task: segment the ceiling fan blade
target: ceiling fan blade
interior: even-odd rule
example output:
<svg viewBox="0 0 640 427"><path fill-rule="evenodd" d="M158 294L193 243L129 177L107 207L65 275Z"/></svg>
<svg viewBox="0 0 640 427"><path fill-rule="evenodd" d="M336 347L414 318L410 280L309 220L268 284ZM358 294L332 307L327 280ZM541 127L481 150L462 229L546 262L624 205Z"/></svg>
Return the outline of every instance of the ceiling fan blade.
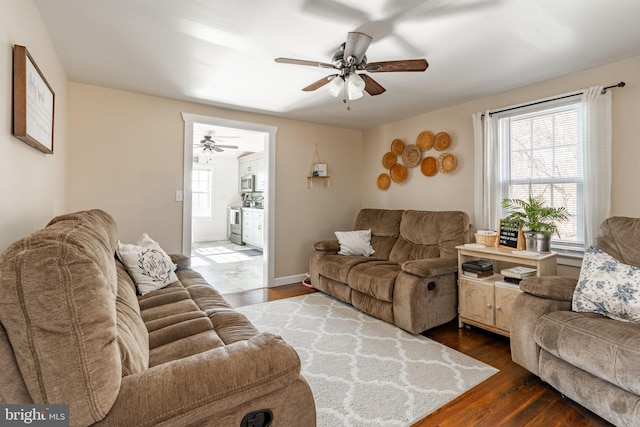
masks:
<svg viewBox="0 0 640 427"><path fill-rule="evenodd" d="M369 95L373 96L378 95L383 93L387 90L383 87L371 77L365 74L359 74L363 79L365 83L365 89Z"/></svg>
<svg viewBox="0 0 640 427"><path fill-rule="evenodd" d="M314 61L302 60L299 59L285 58L280 57L275 59L276 63L310 66L322 68L336 68L332 64Z"/></svg>
<svg viewBox="0 0 640 427"><path fill-rule="evenodd" d="M343 58L348 64L350 56L355 58L355 64L359 64L361 63L370 44L373 38L368 35L360 32L349 32L346 42L344 51Z"/></svg>
<svg viewBox="0 0 640 427"><path fill-rule="evenodd" d="M334 78L339 75L336 74L332 74L334 75L329 75L313 83L302 89L304 91L313 91L327 84Z"/></svg>
<svg viewBox="0 0 640 427"><path fill-rule="evenodd" d="M224 150L220 148L218 147L220 146L213 146L210 148L214 151L219 152L223 152Z"/></svg>
<svg viewBox="0 0 640 427"><path fill-rule="evenodd" d="M402 72L413 71L418 72L425 71L429 65L426 59L415 59L411 60L404 60L388 61L368 63L365 69L369 72Z"/></svg>
<svg viewBox="0 0 640 427"><path fill-rule="evenodd" d="M238 146L232 145L222 145L216 144L216 147L222 148L233 149L238 149Z"/></svg>

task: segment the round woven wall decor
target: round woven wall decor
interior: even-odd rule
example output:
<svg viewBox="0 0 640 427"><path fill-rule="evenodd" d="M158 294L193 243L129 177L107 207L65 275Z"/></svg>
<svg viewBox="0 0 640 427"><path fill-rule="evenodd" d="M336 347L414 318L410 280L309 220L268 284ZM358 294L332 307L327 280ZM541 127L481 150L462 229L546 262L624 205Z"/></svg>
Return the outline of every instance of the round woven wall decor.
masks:
<svg viewBox="0 0 640 427"><path fill-rule="evenodd" d="M397 163L397 155L392 152L388 152L383 155L382 162L382 164L385 169L390 169L393 165Z"/></svg>
<svg viewBox="0 0 640 427"><path fill-rule="evenodd" d="M445 152L438 157L437 162L437 168L440 173L449 173L455 170L457 166L457 159L455 155L449 152Z"/></svg>
<svg viewBox="0 0 640 427"><path fill-rule="evenodd" d="M402 154L402 159L405 166L411 168L417 166L420 162L422 153L421 152L417 145L413 144L405 146L404 150Z"/></svg>
<svg viewBox="0 0 640 427"><path fill-rule="evenodd" d="M449 147L451 141L450 138L449 134L446 132L440 132L435 135L434 149L438 151L443 151L447 148Z"/></svg>
<svg viewBox="0 0 640 427"><path fill-rule="evenodd" d="M394 182L399 183L403 182L407 177L407 170L402 164L396 163L396 164L392 166L390 170L390 174L391 178Z"/></svg>
<svg viewBox="0 0 640 427"><path fill-rule="evenodd" d="M389 188L390 184L390 178L388 174L387 173L383 173L378 176L377 181L377 187L381 190L385 190Z"/></svg>
<svg viewBox="0 0 640 427"><path fill-rule="evenodd" d="M433 147L434 143L434 134L430 131L422 131L418 136L416 140L417 145L422 152L427 151Z"/></svg>
<svg viewBox="0 0 640 427"><path fill-rule="evenodd" d="M437 166L437 162L435 157L430 156L424 158L421 163L421 171L425 176L430 177L434 176L438 171Z"/></svg>
<svg viewBox="0 0 640 427"><path fill-rule="evenodd" d="M405 147L405 146L404 142L400 139L394 139L391 144L391 150L394 154L399 155L401 155Z"/></svg>

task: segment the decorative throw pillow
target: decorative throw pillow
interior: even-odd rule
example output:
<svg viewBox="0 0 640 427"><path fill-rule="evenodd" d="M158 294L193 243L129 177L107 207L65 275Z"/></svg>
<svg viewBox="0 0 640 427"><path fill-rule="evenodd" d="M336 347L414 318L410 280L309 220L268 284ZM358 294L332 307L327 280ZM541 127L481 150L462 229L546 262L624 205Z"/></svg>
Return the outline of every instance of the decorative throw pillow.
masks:
<svg viewBox="0 0 640 427"><path fill-rule="evenodd" d="M157 242L156 242L145 233L135 245L118 243L116 250L117 257L122 261L133 280L140 294L144 295L150 292L164 287L178 280L174 272L177 267L166 253Z"/></svg>
<svg viewBox="0 0 640 427"><path fill-rule="evenodd" d="M640 268L624 264L595 246L590 246L585 252L578 282L573 294L572 307L573 311L582 312L593 312L605 315L613 319L625 321L640 322Z"/></svg>
<svg viewBox="0 0 640 427"><path fill-rule="evenodd" d="M371 230L359 230L347 232L334 232L340 245L340 249L338 254L345 255L350 255L369 256L373 255L374 250L370 243L371 239Z"/></svg>

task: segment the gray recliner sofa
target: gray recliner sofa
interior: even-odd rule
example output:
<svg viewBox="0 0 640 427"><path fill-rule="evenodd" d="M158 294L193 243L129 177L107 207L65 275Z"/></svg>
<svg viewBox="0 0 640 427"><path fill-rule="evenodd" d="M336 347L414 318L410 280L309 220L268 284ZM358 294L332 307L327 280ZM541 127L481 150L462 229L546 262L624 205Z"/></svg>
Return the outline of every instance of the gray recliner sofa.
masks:
<svg viewBox="0 0 640 427"><path fill-rule="evenodd" d="M12 404L69 404L70 426L218 426L265 425L268 421L273 426L315 426L316 412L312 391L300 372L300 360L295 350L278 336L257 331L245 316L233 309L216 290L189 266L189 258L172 255L178 281L144 295L137 295L135 283L123 264L114 256L118 239L116 222L104 211L92 210L57 216L48 225L10 246L0 257L0 402Z"/></svg>
<svg viewBox="0 0 640 427"><path fill-rule="evenodd" d="M544 276L522 280L520 287L524 292L516 298L513 307L514 320L511 329L511 348L513 361L530 371L571 399L618 426L640 426L640 324L612 319L601 314L572 311L572 299L578 279L558 276ZM603 222L595 242L595 246L624 264L640 268L640 219L620 217L611 217Z"/></svg>
<svg viewBox="0 0 640 427"><path fill-rule="evenodd" d="M310 277L312 286L319 290L350 304L364 312L398 326L407 331L415 334L453 320L457 315L457 251L454 247L470 242L470 227L468 214L458 211L436 211L362 209L357 216L353 230L371 230L371 244L375 252L371 257L338 254L340 247L338 240L319 241L315 245L310 260Z"/></svg>

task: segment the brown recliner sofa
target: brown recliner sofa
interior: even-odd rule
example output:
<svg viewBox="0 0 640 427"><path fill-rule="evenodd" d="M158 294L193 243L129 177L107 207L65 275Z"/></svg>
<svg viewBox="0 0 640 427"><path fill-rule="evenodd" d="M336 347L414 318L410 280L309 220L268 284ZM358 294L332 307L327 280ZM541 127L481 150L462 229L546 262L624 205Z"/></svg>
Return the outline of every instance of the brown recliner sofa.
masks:
<svg viewBox="0 0 640 427"><path fill-rule="evenodd" d="M244 417L247 426L259 426L271 421L273 426L315 425L315 404L310 388L300 373L300 361L296 352L278 336L258 332L244 316L233 309L199 274L188 267L188 258L175 256L177 283L138 297L134 284L124 266L114 255L117 242L116 225L111 216L100 210L93 210L55 217L46 227L10 246L0 258L0 402L20 404L70 404L70 425L149 426L240 426Z"/></svg>
<svg viewBox="0 0 640 427"><path fill-rule="evenodd" d="M578 279L560 276L544 276L522 280L520 287L524 292L515 299L513 307L514 320L511 327L511 348L513 361L530 371L571 399L618 426L640 426L640 324L612 319L601 314L572 311L572 299ZM640 219L621 217L610 217L602 223L594 245L624 264L640 267Z"/></svg>
<svg viewBox="0 0 640 427"><path fill-rule="evenodd" d="M457 317L457 252L455 246L470 242L470 227L468 214L458 211L442 211L438 212L409 210L362 209L357 216L353 230L371 230L371 244L375 252L371 257L338 254L340 247L338 239L316 242L310 260L310 279L313 287L352 305L366 313L386 321L414 334L448 322Z"/></svg>

